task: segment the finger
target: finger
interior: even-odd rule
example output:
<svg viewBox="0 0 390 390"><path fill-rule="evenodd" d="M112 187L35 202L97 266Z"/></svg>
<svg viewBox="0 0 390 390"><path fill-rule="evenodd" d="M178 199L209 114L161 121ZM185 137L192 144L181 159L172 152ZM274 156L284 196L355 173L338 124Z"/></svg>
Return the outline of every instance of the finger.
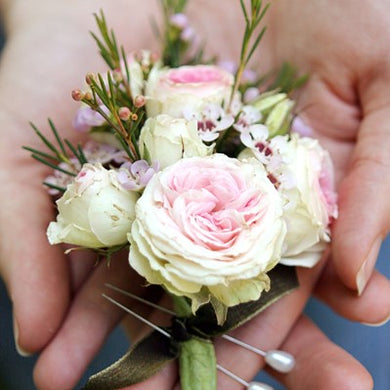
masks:
<svg viewBox="0 0 390 390"><path fill-rule="evenodd" d="M80 378L88 365L102 345L106 338L124 314L101 296L102 292L106 291L104 287L105 282L111 283L119 287L132 286L135 294L141 294L141 280L130 269L126 258L116 258L111 260L110 267L104 261L97 267L78 292L60 329L51 342L42 352L34 370L34 379L39 389L58 389L73 388Z"/></svg>
<svg viewBox="0 0 390 390"><path fill-rule="evenodd" d="M360 363L345 351L331 342L313 323L306 318L302 316L292 330L282 347L285 350L293 354L296 359L296 366L290 373L282 375L270 370L272 374L290 390L321 390L332 389L355 390L369 390L373 389L373 382L371 376Z"/></svg>
<svg viewBox="0 0 390 390"><path fill-rule="evenodd" d="M152 377L141 383L121 389L122 390L148 390L152 389L167 390L171 390L174 386L178 379L178 373L177 362L173 361L165 366L162 370ZM157 310L149 311L149 315L146 315L145 304L143 309L139 306L134 305L136 303L133 299L127 307L138 313L144 310L142 316L158 326L167 326L171 325L171 316ZM138 320L133 321L133 318L126 316L124 321L126 330L130 330L133 342L137 341L148 334L151 331L149 326L140 324ZM168 295L164 295L158 304L166 308L170 308L171 301ZM156 298L154 300L149 292L149 298L142 296L150 301L156 302Z"/></svg>
<svg viewBox="0 0 390 390"><path fill-rule="evenodd" d="M340 280L337 275L333 263L329 261L315 288L315 295L329 306L336 312L347 319L373 325L381 325L387 322L390 318L390 282L385 276L374 270L374 271L366 287L363 295L359 297L356 292L346 287Z"/></svg>
<svg viewBox="0 0 390 390"><path fill-rule="evenodd" d="M13 199L6 203L8 207L2 207L0 211L0 220L5 222L0 223L0 272L5 281L13 306L16 347L22 355L37 351L44 347L53 336L62 321L69 302L69 281L68 268L60 248L49 245L45 234L47 223L51 217L50 203L39 184L35 187L30 185L28 180L21 172L18 182L8 181L6 186L2 186L1 193L1 199ZM26 212L26 198L34 207L30 212Z"/></svg>
<svg viewBox="0 0 390 390"><path fill-rule="evenodd" d="M122 390L149 390L153 389L164 390L171 390L173 387L177 380L177 365L174 361L166 366L156 375L141 383L121 389Z"/></svg>
<svg viewBox="0 0 390 390"><path fill-rule="evenodd" d="M358 134L358 138L348 174L342 182L339 191L339 217L335 224L334 231L333 246L334 260L337 272L343 282L349 287L357 290L361 295L372 274L382 241L388 232L390 225L390 203L388 199L388 194L390 190L390 177L388 173L390 162L389 148L390 144L390 108L385 107L368 113L363 120Z"/></svg>
<svg viewBox="0 0 390 390"><path fill-rule="evenodd" d="M69 254L68 258L70 269L70 276L71 291L74 295L87 278L91 271L96 267L98 260L98 256L94 253L87 250L84 249L80 250L75 250Z"/></svg>

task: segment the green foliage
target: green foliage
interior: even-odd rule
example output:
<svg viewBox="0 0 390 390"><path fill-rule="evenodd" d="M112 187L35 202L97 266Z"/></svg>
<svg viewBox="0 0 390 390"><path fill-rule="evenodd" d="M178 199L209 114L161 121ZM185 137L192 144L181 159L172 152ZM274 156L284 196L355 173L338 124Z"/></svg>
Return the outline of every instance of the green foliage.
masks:
<svg viewBox="0 0 390 390"><path fill-rule="evenodd" d="M29 123L37 135L48 150L44 151L23 145L23 149L24 149L32 153L31 155L34 159L51 168L58 171L73 177L77 175L78 170L71 161L71 157L75 157L82 166L87 161L80 145L74 146L69 140L61 138L56 127L50 119L48 120L55 142L51 142L33 123ZM46 185L64 192L63 187L58 187L48 183L43 183ZM59 165L61 163L66 163L69 169L65 169Z"/></svg>
<svg viewBox="0 0 390 390"><path fill-rule="evenodd" d="M181 36L182 30L178 27L171 23L171 17L176 14L180 13L184 13L188 0L161 0L161 5L163 13L163 32L160 32L155 22L154 27L156 34L160 39L162 46L162 59L164 64L172 68L178 67L182 65L189 65L209 62L204 60L204 44L200 45L196 50L192 46L192 42L184 40ZM195 51L194 53L190 53L191 49Z"/></svg>
<svg viewBox="0 0 390 390"><path fill-rule="evenodd" d="M307 75L297 76L297 69L291 64L287 62L284 62L281 67L278 71L273 81L269 87L270 90L274 90L276 89L280 91L280 92L284 92L288 94L297 89L303 86L308 80L309 76Z"/></svg>
<svg viewBox="0 0 390 390"><path fill-rule="evenodd" d="M242 10L245 20L245 30L241 47L239 66L235 76L235 80L230 99L229 106L232 104L234 96L238 89L241 82L242 75L250 60L253 54L257 48L266 30L265 25L257 34L256 32L270 5L266 4L263 8L263 0L251 0L249 12L247 10L243 0L240 0Z"/></svg>

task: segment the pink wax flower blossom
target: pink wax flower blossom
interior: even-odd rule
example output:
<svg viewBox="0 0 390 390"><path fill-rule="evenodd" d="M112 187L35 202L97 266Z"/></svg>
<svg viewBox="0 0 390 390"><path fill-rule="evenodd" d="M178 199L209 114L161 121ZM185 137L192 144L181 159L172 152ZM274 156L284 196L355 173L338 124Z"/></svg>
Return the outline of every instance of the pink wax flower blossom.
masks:
<svg viewBox="0 0 390 390"><path fill-rule="evenodd" d="M54 170L53 174L50 175L45 178L44 182L53 186L59 187L65 189L73 181L73 177L68 174L62 172L58 170ZM66 171L71 172L77 173L81 168L79 161L75 158L71 158L71 164L66 163L62 161L58 166ZM54 197L55 197L61 194L60 190L53 187L48 187L48 193Z"/></svg>
<svg viewBox="0 0 390 390"><path fill-rule="evenodd" d="M208 157L196 157L183 159L160 172L151 179L136 206L136 216L129 238L131 244L129 258L131 266L153 284L161 284L174 294L191 298L193 310L213 298L218 300L227 307L258 298L263 290L268 289L270 280L266 274L279 260L286 231L282 217L282 205L280 195L269 180L263 166L254 159L250 162L241 162L221 154L215 154Z"/></svg>
<svg viewBox="0 0 390 390"><path fill-rule="evenodd" d="M195 30L191 27L189 26L184 29L183 30L180 36L183 41L187 42L191 42L195 39L196 35Z"/></svg>
<svg viewBox="0 0 390 390"><path fill-rule="evenodd" d="M151 179L159 169L157 162L150 165L147 161L143 160L138 160L133 163L129 162L122 164L118 171L118 180L124 189L135 191L141 191L144 189Z"/></svg>
<svg viewBox="0 0 390 390"><path fill-rule="evenodd" d="M251 87L246 90L243 97L243 101L244 103L248 103L252 101L260 95L260 93L259 89L255 87Z"/></svg>
<svg viewBox="0 0 390 390"><path fill-rule="evenodd" d="M110 163L123 164L127 159L127 155L125 151L117 149L114 146L97 142L91 140L84 145L82 149L84 155L87 161L92 164L101 163L99 164L105 165ZM73 182L73 177L58 170L54 170L53 174L46 177L45 182L54 186L66 189L69 184ZM67 171L77 174L82 168L78 158L72 157L69 163L60 162L59 167ZM50 195L55 196L61 194L61 191L55 188L49 187L48 192Z"/></svg>
<svg viewBox="0 0 390 390"><path fill-rule="evenodd" d="M188 26L188 16L182 13L176 13L171 16L169 20L171 25L183 30L184 29Z"/></svg>
<svg viewBox="0 0 390 390"><path fill-rule="evenodd" d="M235 61L227 60L220 60L222 61L218 61L217 66L232 74L235 74L237 70L237 64Z"/></svg>
<svg viewBox="0 0 390 390"><path fill-rule="evenodd" d="M105 121L104 117L99 113L88 106L81 106L77 111L75 116L73 120L73 126L76 131L83 132L88 132L91 127L95 127L103 125ZM109 111L104 105L99 107L108 115Z"/></svg>
<svg viewBox="0 0 390 390"><path fill-rule="evenodd" d="M301 117L297 115L293 120L291 126L291 132L296 133L303 137L312 137L313 135L313 129L305 123Z"/></svg>
<svg viewBox="0 0 390 390"><path fill-rule="evenodd" d="M110 163L110 162L121 163L125 162L127 159L127 155L125 151L119 149L114 146L107 144L94 141L91 140L86 143L83 148L83 152L88 162L92 163L100 163L104 165Z"/></svg>

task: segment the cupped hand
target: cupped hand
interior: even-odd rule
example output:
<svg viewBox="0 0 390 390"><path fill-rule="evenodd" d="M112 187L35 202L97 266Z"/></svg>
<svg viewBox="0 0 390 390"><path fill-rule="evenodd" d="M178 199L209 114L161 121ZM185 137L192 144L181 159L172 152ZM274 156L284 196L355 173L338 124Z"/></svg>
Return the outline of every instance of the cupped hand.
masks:
<svg viewBox="0 0 390 390"><path fill-rule="evenodd" d="M37 387L49 389L48 381L58 372L62 385L53 388L72 388L115 324L119 321L121 312L105 317L106 306L96 303L105 280L123 286L131 280L138 285L129 273L127 260L118 260L108 269L105 263L95 267L95 256L84 252L75 253L67 257L63 255L63 248L49 246L45 234L48 222L54 218L54 206L40 182L50 173L45 166L33 161L27 152L21 149L23 145L44 149L29 125L30 120L46 134L50 134L46 119L49 115L58 127L63 137L76 141L81 138L70 126L77 104L71 100L71 89L84 85L84 76L88 71L105 68L88 33L88 29L95 29L92 13L104 8L108 21L114 19L118 27L118 38L122 40L126 37L133 49L147 46L152 39L147 23L152 7L143 13L144 19L138 18L132 28L146 31L137 39L124 36L130 18L120 7L134 7L136 2L116 1L114 7L110 1L43 1L35 2L21 1L2 2L7 38L0 65L0 151L1 167L0 176L3 184L0 190L0 200L4 205L0 211L0 273L5 282L12 302L16 345L20 353L24 355L40 351L49 345L61 329L63 342L52 347L58 359L41 364L46 374L37 374ZM67 362L61 366L61 359Z"/></svg>
<svg viewBox="0 0 390 390"><path fill-rule="evenodd" d="M298 96L298 110L307 122L314 130L314 134L330 152L335 163L339 197L339 217L334 226L332 248L333 268L324 279L329 281L329 274L337 275L345 286L362 294L368 283L378 279L378 274L372 277L376 259L382 242L390 228L390 202L388 196L390 181L388 170L390 162L390 100L388 94L390 83L390 57L387 44L390 33L388 21L390 14L390 4L385 1L372 2L364 0L358 4L348 1L341 1L328 3L300 0L292 2L282 0L273 3L270 12L270 46L275 63L285 60L292 62L302 71L310 75L310 79ZM383 314L382 321L390 316L390 307L385 305L387 312ZM324 296L325 287L318 290Z"/></svg>

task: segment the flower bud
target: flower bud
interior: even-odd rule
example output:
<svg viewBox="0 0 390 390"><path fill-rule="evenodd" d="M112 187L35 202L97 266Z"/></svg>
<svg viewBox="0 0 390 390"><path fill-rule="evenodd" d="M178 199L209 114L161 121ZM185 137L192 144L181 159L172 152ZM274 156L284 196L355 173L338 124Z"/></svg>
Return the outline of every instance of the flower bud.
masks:
<svg viewBox="0 0 390 390"><path fill-rule="evenodd" d="M131 119L134 121L138 120L138 115L135 113L134 112L131 116Z"/></svg>
<svg viewBox="0 0 390 390"><path fill-rule="evenodd" d="M88 72L85 78L86 83L89 85L93 84L92 83L96 78L94 73L89 72L89 74Z"/></svg>
<svg viewBox="0 0 390 390"><path fill-rule="evenodd" d="M84 97L85 96L83 92L79 89L73 89L71 93L73 100L77 101L81 101Z"/></svg>
<svg viewBox="0 0 390 390"><path fill-rule="evenodd" d="M120 107L118 111L118 114L121 120L126 121L128 121L130 118L132 114L132 113L128 107Z"/></svg>
<svg viewBox="0 0 390 390"><path fill-rule="evenodd" d="M91 101L93 97L92 98L92 93L89 91L87 91L84 95L84 99L88 101Z"/></svg>
<svg viewBox="0 0 390 390"><path fill-rule="evenodd" d="M121 83L123 80L123 76L120 70L121 69L115 69L112 73L113 78L117 83Z"/></svg>
<svg viewBox="0 0 390 390"><path fill-rule="evenodd" d="M286 99L278 103L272 110L269 114L265 122L265 124L269 130L270 137L286 134L289 130L291 124L292 118L292 110L294 106L294 102L287 98Z"/></svg>
<svg viewBox="0 0 390 390"><path fill-rule="evenodd" d="M139 95L135 97L134 102L135 107L139 108L144 106L146 102L145 97L143 95Z"/></svg>
<svg viewBox="0 0 390 390"><path fill-rule="evenodd" d="M152 52L150 55L150 60L152 64L158 62L160 59L160 55L156 52Z"/></svg>
<svg viewBox="0 0 390 390"><path fill-rule="evenodd" d="M267 116L276 105L280 102L286 99L288 99L286 93L267 92L262 94L252 103L253 106L261 112L263 116Z"/></svg>

